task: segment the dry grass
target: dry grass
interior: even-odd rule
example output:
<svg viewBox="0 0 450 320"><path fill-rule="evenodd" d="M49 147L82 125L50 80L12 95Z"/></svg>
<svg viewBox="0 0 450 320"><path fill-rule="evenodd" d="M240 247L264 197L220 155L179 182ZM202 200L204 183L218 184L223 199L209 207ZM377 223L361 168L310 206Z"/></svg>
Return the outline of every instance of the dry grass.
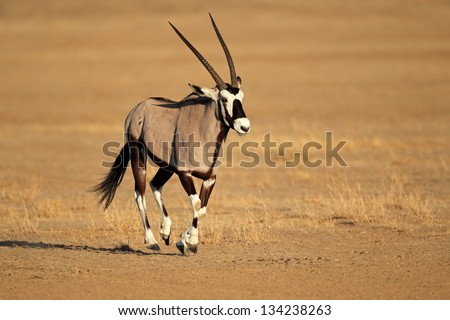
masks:
<svg viewBox="0 0 450 320"><path fill-rule="evenodd" d="M102 209L98 208L94 214L88 217L87 230L88 228L87 236L93 238L102 238L112 243L116 246L120 246L125 244L130 246L136 243L142 243L137 240L138 239L142 240L142 226L134 201L129 200L123 203L118 201L113 202L107 210L103 211Z"/></svg>
<svg viewBox="0 0 450 320"><path fill-rule="evenodd" d="M35 217L31 217L30 212L25 202L26 201L22 201L22 210L14 210L10 211L10 217L12 221L15 232L22 233L30 233L38 231L39 223L39 219Z"/></svg>
<svg viewBox="0 0 450 320"><path fill-rule="evenodd" d="M277 200L265 197L259 187L265 188L265 184L259 184L252 194L242 198L236 197L232 206L225 209L231 211L227 214L221 214L217 207L219 203L227 204L226 199L219 196L214 200L212 209L201 220L200 225L201 243L216 244L226 242L252 244L277 241L281 231L293 231L303 227L314 228L332 228L338 225L363 225L376 227L381 226L403 231L420 231L445 232L446 227L442 225L437 217L440 206L439 201L424 190L414 187L406 177L393 174L379 183L376 187L366 186L361 183L349 183L346 178L338 179L334 177L328 187L329 193L320 193L303 197L293 198L284 204L292 209L283 209ZM74 217L73 211L84 211L90 206L86 203L91 200L84 195L73 198L70 207L61 200L46 197L39 181L35 180L20 192L15 188L2 185L0 189L0 197L9 204L2 216L3 223L10 223L17 234L39 233L42 222L54 220L66 220ZM87 216L87 229L83 236L94 238L102 237L117 244L132 244L136 238L139 244L142 236L142 226L134 200L130 199L126 202L115 201L107 211L100 210ZM183 232L191 216L189 205L185 198L179 198L184 214L173 217L173 234L178 235ZM148 214L155 236L157 236L160 218L159 214L153 207L152 198L148 197Z"/></svg>
<svg viewBox="0 0 450 320"><path fill-rule="evenodd" d="M35 233L39 231L40 224L43 220L59 218L67 218L71 217L71 209L67 207L61 199L54 199L47 196L43 190L41 181L32 177L25 186L19 187L19 183L15 181L11 182L4 182L0 187L0 197L4 203L2 207L3 214L0 217L1 221L6 224L11 223L15 231L20 234L27 233Z"/></svg>
<svg viewBox="0 0 450 320"><path fill-rule="evenodd" d="M372 227L386 227L401 231L416 231L445 232L445 226L441 226L438 216L440 205L438 200L425 191L412 186L407 177L393 174L381 181L374 187L366 187L360 183L350 184L346 178L339 179L333 178L328 187L328 192L290 199L284 205L291 209L280 207L279 200L266 198L258 188L252 195L247 195L241 204L239 196L235 199L232 206L224 208L224 212L219 211L218 203L227 204L226 198L214 199L212 208L201 218L200 225L201 243L218 244L226 242L252 244L277 241L282 231L287 232L305 228L322 228L331 229L339 225L360 225ZM130 243L130 237L141 236L142 228L134 201L130 200L124 205L117 201L93 223L93 233L100 231L108 238L123 243ZM173 234L177 235L183 232L191 216L189 205L185 198L178 199L182 205L183 216L172 216L173 224ZM156 236L158 230L156 222L160 219L159 214L150 208L148 214ZM153 205L148 203L149 208Z"/></svg>
<svg viewBox="0 0 450 320"><path fill-rule="evenodd" d="M41 192L42 184L40 180L35 178L30 178L26 184L22 184L15 180L9 181L5 177L1 177L0 190L0 199L5 202L12 203L16 203L26 201L33 201L37 199Z"/></svg>
<svg viewBox="0 0 450 320"><path fill-rule="evenodd" d="M141 231L142 227L141 223L139 219L137 209L134 201L130 200L123 204L117 201L110 206L107 211L102 211L101 216L102 223L97 225L97 230L110 231L120 234L128 234L135 233Z"/></svg>
<svg viewBox="0 0 450 320"><path fill-rule="evenodd" d="M429 194L423 191L417 190L412 190L406 191L405 180L395 175L382 182L380 189L365 189L358 182L355 186L351 186L345 178L343 181L336 181L329 187L330 191L330 219L338 223L351 224L363 224L375 226L382 226L397 229L403 231L416 231L422 229L428 229L437 230L441 227L436 217L439 209L439 205L438 200L434 198Z"/></svg>
<svg viewBox="0 0 450 320"><path fill-rule="evenodd" d="M224 241L229 242L245 244L255 244L276 241L279 237L279 233L278 229L281 225L282 217L275 207L264 198L260 190L258 190L258 196L246 198L246 202L241 205L239 210L233 210L231 217L222 216L218 213L207 214L201 221L200 225L202 236L202 242L216 244ZM238 203L234 203L239 207Z"/></svg>
<svg viewBox="0 0 450 320"><path fill-rule="evenodd" d="M278 238L276 229L272 226L277 222L270 217L266 211L261 217L261 215L251 211L247 211L244 216L238 218L234 227L234 232L232 233L235 241L246 244L255 244L267 242L272 242L277 240Z"/></svg>
<svg viewBox="0 0 450 320"><path fill-rule="evenodd" d="M200 242L206 244L217 244L225 242L252 244L269 241L276 241L277 235L276 227L280 226L281 216L272 208L267 206L261 194L259 200L254 199L260 206L253 209L245 209L233 212L232 217L228 215L222 215L211 210L206 215L201 217L199 226L200 230ZM108 239L114 243L132 245L135 240L140 245L143 231L137 208L135 202L131 199L123 203L115 200L105 212L99 209L96 215L91 215L88 222L88 231L85 236L95 237L100 233L104 239ZM186 229L192 216L187 199L183 198L179 200L182 205L182 214L175 212L171 215L172 221L172 242ZM158 239L160 216L156 209L151 196L147 196L147 213L154 235Z"/></svg>
<svg viewBox="0 0 450 320"><path fill-rule="evenodd" d="M278 233L277 229L272 227L277 223L273 219L266 215L249 210L246 210L238 215L230 222L229 218L222 219L216 214L211 214L203 218L200 224L200 230L201 242L205 244L235 243L246 244L257 244L267 242L272 242L278 239Z"/></svg>
<svg viewBox="0 0 450 320"><path fill-rule="evenodd" d="M208 214L202 217L200 224L199 223L200 239L201 243L206 244L217 244L225 242L224 237L227 231L226 229L226 225L223 220L220 220L218 215L214 214Z"/></svg>

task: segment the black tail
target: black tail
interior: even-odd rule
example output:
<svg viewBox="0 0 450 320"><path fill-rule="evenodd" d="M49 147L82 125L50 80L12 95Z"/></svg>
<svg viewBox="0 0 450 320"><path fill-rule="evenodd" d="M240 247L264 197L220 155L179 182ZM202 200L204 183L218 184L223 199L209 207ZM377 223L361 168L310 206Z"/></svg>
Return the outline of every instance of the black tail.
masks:
<svg viewBox="0 0 450 320"><path fill-rule="evenodd" d="M109 207L115 195L117 188L120 184L122 180L128 165L130 158L130 150L129 145L130 144L126 143L115 160L113 165L104 180L100 183L92 188L91 191L96 193L100 197L99 204L103 204L105 210Z"/></svg>

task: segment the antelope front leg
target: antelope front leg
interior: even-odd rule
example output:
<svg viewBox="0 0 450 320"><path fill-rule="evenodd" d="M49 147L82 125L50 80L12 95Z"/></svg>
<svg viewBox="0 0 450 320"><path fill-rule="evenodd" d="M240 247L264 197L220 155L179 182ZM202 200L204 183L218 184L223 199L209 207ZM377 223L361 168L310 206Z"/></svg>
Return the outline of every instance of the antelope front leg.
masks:
<svg viewBox="0 0 450 320"><path fill-rule="evenodd" d="M194 183L192 177L190 173L180 173L179 176L182 184L185 190L189 197L191 203L193 214L193 219L191 224L186 231L182 234L181 239L176 245L182 254L189 256L191 251L194 255L197 251L197 248L199 240L198 235L198 221L201 204L200 198L196 192Z"/></svg>
<svg viewBox="0 0 450 320"><path fill-rule="evenodd" d="M206 214L206 209L208 202L210 196L215 184L216 180L215 176L203 181L201 188L200 194L201 206L199 213L200 216Z"/></svg>

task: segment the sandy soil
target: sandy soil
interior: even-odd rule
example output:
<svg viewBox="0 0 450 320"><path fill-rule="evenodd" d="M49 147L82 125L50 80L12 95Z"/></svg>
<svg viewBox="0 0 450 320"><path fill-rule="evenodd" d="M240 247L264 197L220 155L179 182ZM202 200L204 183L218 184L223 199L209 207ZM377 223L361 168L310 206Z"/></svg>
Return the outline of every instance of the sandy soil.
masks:
<svg viewBox="0 0 450 320"><path fill-rule="evenodd" d="M0 1L0 166L0 299L450 299L450 168L450 90L450 5L444 1L375 1L331 1L223 2L210 4L194 1L151 3L147 1L70 1ZM173 244L155 253L145 247L137 211L133 202L133 180L128 172L112 206L106 213L97 207L97 199L87 191L108 170L100 165L109 158L101 152L106 141L122 141L122 122L132 106L151 95L180 99L189 94L188 82L211 87L214 82L171 30L166 21L175 23L226 79L228 75L224 56L209 24L208 11L213 13L231 50L246 93L245 110L252 123L252 132L243 138L231 131L227 141L261 141L268 132L277 143L292 141L295 146L284 153L254 148L262 160L271 157L277 168L268 168L263 161L253 169L240 168L239 161L249 159L234 149L232 166L222 168L205 217L200 221L201 243L197 256L181 257ZM333 144L347 140L340 153L349 166L343 169L334 161L332 166L284 168L307 141L325 142L325 131L333 131ZM174 225L174 236L181 234L190 223L189 203L176 177L165 186L164 194ZM149 215L153 226L158 225L157 207L149 196ZM310 154L315 159L324 159L324 149Z"/></svg>

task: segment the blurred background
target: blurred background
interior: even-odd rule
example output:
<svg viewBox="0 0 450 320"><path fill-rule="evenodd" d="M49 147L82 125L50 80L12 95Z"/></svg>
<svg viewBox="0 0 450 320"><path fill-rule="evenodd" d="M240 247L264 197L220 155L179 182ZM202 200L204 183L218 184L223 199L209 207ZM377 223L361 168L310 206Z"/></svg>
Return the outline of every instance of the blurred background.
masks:
<svg viewBox="0 0 450 320"><path fill-rule="evenodd" d="M276 142L291 141L296 145L282 157L275 151L270 155L280 165L273 171L262 165L252 171L238 168L224 170L224 183L217 186L224 199L243 191L256 199L248 206L258 208L260 196L268 199L271 209L328 213L329 189L335 190L334 181L349 181L349 189L358 187L369 194L381 190L393 179L400 180L402 186L425 197L442 198L447 209L446 192L449 186L450 60L450 6L448 1L288 1L116 1L33 1L0 1L0 92L1 174L4 211L23 208L20 194L29 194L26 188L37 184L39 197L65 202L69 210L95 211L95 199L85 192L107 171L99 165L105 159L101 146L107 141L122 141L123 122L130 109L148 96L161 96L177 100L189 94L188 82L204 86L214 86L211 77L170 28L168 21L173 22L203 54L224 78L228 78L226 60L209 21L208 12L213 14L231 51L246 94L245 110L252 123L252 133L243 139L230 132L229 140L260 142L268 131ZM302 167L284 170L284 163L308 141L324 142L325 131L333 131L335 141L349 140L340 154L351 167L344 169L338 167L313 169ZM129 199L132 190L130 178L127 187L117 196ZM321 151L311 156L324 157ZM256 149L263 157L265 150ZM246 203L245 194L240 202Z"/></svg>

